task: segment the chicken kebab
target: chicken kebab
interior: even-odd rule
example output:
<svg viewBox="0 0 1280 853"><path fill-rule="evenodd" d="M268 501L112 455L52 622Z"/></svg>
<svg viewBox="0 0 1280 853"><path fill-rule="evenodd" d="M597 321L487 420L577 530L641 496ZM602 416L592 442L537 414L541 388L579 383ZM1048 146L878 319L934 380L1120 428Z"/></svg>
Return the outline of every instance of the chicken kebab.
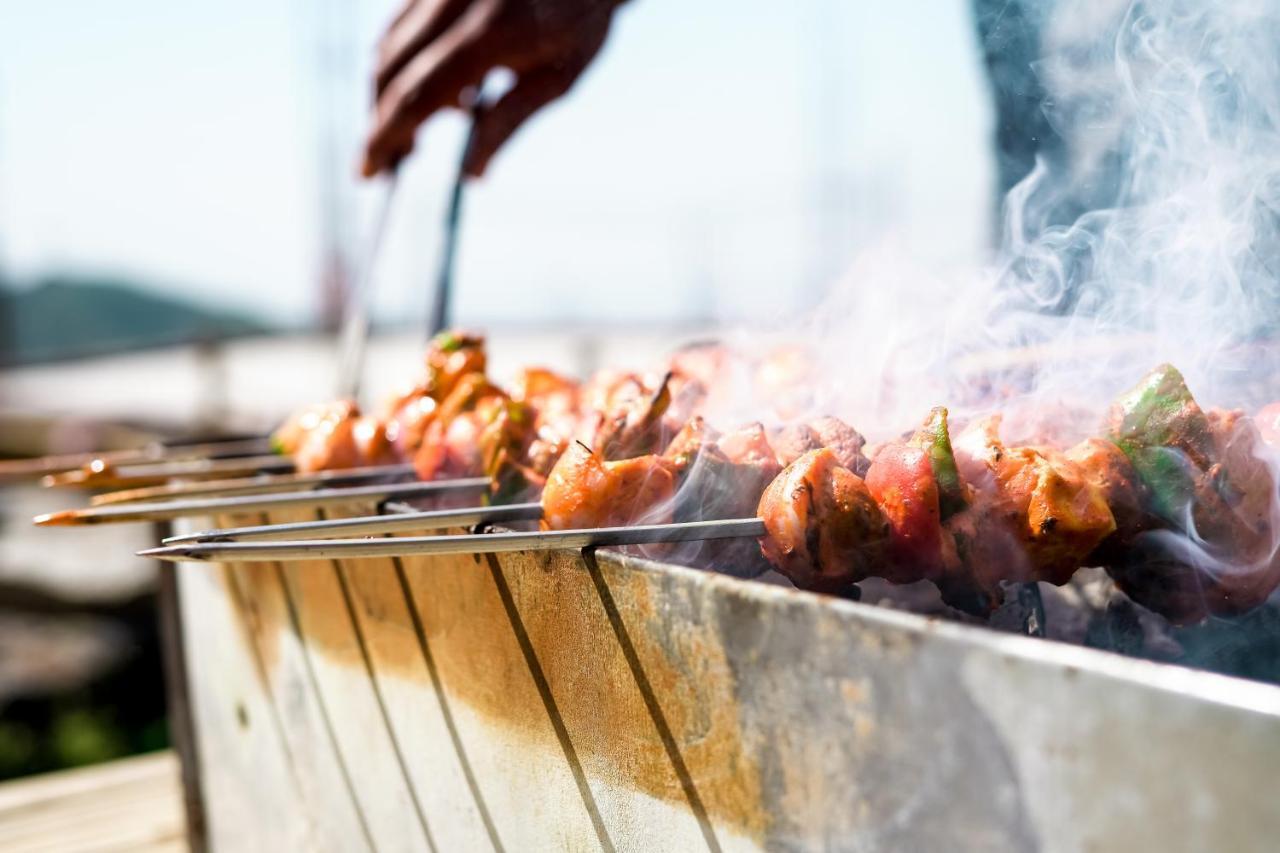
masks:
<svg viewBox="0 0 1280 853"><path fill-rule="evenodd" d="M1263 436L1252 419L1237 412L1200 409L1176 369L1161 365L1113 405L1102 433L1065 449L1046 445L1007 446L1000 437L1000 415L977 419L952 437L946 408L935 408L912 435L882 445L868 460L860 434L832 417L768 433L760 424L720 435L699 418L691 419L665 448L614 460L581 442L568 448L548 474L541 500L546 529L572 529L759 516L768 532L760 543L729 539L704 543L701 553L679 557L742 575L756 575L772 566L801 589L835 592L872 576L900 584L931 580L952 607L983 616L998 606L1007 582L1065 584L1080 567L1103 566L1130 598L1179 624L1241 613L1261 604L1280 582L1280 559L1276 554L1276 479Z"/></svg>
<svg viewBox="0 0 1280 853"><path fill-rule="evenodd" d="M531 496L536 499L552 466L573 440L588 442L611 459L640 454L665 443L704 398L704 386L687 371L673 369L656 379L633 373L603 371L584 384L543 368L524 368L507 390L488 379L484 339L478 335L449 331L435 337L428 349L422 378L410 388L388 401L379 412L365 415L353 401L341 401L310 407L294 415L272 436L275 451L291 455L300 473L412 462L418 478L426 481L486 475L492 479L491 501L508 502Z"/></svg>
<svg viewBox="0 0 1280 853"><path fill-rule="evenodd" d="M1280 581L1275 543L1276 479L1265 448L1280 434L1269 408L1255 420L1237 412L1200 409L1177 370L1162 365L1115 403L1100 434L1070 447L1004 444L999 414L975 420L952 436L946 409L934 409L915 432L866 454L863 436L833 417L768 430L758 423L722 434L694 413L706 393L694 357L654 382L628 373L602 373L583 384L542 369L525 369L507 391L488 380L483 338L450 331L433 340L422 381L375 416L362 416L351 402L319 407L293 418L276 436L280 450L293 453L302 471L412 460L421 479L489 475L493 503L541 498L546 529L571 529L760 516L770 534L761 543L723 538L682 550L677 558L751 577L773 567L801 588L837 592L871 576L899 584L932 581L949 605L983 615L999 604L1006 582L1066 583L1082 566L1102 566L1132 599L1178 623L1240 613L1262 603Z"/></svg>

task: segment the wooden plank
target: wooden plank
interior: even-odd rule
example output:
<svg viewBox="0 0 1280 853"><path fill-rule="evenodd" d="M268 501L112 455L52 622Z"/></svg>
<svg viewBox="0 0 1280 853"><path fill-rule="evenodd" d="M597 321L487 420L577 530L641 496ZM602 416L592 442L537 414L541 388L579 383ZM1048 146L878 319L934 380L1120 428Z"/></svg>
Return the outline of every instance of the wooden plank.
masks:
<svg viewBox="0 0 1280 853"><path fill-rule="evenodd" d="M478 797L471 768L457 738L447 701L437 689L438 677L430 646L415 612L411 612L406 577L398 561L390 559L366 559L338 564L350 591L357 622L367 650L390 729L407 762L409 776L438 850L481 850L501 846L483 800ZM329 513L329 517L355 517L355 513Z"/></svg>
<svg viewBox="0 0 1280 853"><path fill-rule="evenodd" d="M124 503L195 497L233 496L305 490L383 480L389 482L410 479L415 475L412 466L407 464L396 464L337 470L276 475L264 474L242 478L230 478L211 481L190 481L166 482L161 485L120 490L96 495L91 498L91 505L97 506Z"/></svg>
<svg viewBox="0 0 1280 853"><path fill-rule="evenodd" d="M177 759L172 753L163 752L90 767L0 783L0 839L6 851L104 851L120 849L181 851L187 847Z"/></svg>
<svg viewBox="0 0 1280 853"><path fill-rule="evenodd" d="M255 594L258 585L244 582L241 573L260 572L262 567L184 564L179 567L179 603L186 641L185 654L197 749L202 758L200 772L208 844L212 850L268 849L317 849L322 829L328 837L344 840L343 812L336 807L327 812L328 822L313 822L302 794L310 786L323 786L328 776L303 779L304 769L327 774L328 766L294 756L275 701L285 689L282 678L268 679L263 649L267 646L275 659L281 658L270 599ZM184 524L203 525L207 521L193 518Z"/></svg>
<svg viewBox="0 0 1280 853"><path fill-rule="evenodd" d="M684 794L681 777L664 744L664 732L646 706L646 700L590 576L577 554L560 552L544 555L517 553L490 556L487 563L505 585L551 693L566 734L578 754L602 820L614 836L639 850L718 850L723 847L694 792L695 809ZM633 778L626 784L616 784L617 768L625 768Z"/></svg>
<svg viewBox="0 0 1280 853"><path fill-rule="evenodd" d="M477 558L458 556L405 558L401 560L433 656L455 728L478 789L505 850L598 850L615 845L603 825L589 788L584 791L566 754L556 721L550 716L490 571Z"/></svg>
<svg viewBox="0 0 1280 853"><path fill-rule="evenodd" d="M411 783L406 758L388 723L388 716L372 675L366 647L353 613L344 579L336 563L328 560L290 562L276 565L309 678L311 693L323 715L335 749L351 782L351 792L362 814L371 845L376 850L429 850L435 847L424 812ZM271 522L318 520L314 509L272 513ZM373 512L373 506L350 507L352 513L364 515Z"/></svg>
<svg viewBox="0 0 1280 853"><path fill-rule="evenodd" d="M274 564L246 564L235 567L235 576L240 585L243 606L254 613L254 640L281 732L296 773L298 792L303 801L302 813L315 828L318 848L337 850L377 849L357 782L330 715L328 704L318 685L311 654L300 625L297 606L282 567ZM241 516L230 523L267 523L276 516ZM376 797L376 791L368 790L363 796Z"/></svg>
<svg viewBox="0 0 1280 853"><path fill-rule="evenodd" d="M191 853L206 853L208 845L204 816L199 754L189 691L190 685L184 652L186 645L183 637L176 564L158 569L156 601L166 700L166 709L171 747L179 757L188 843ZM158 523L152 526L156 537L162 540L174 533L170 523Z"/></svg>

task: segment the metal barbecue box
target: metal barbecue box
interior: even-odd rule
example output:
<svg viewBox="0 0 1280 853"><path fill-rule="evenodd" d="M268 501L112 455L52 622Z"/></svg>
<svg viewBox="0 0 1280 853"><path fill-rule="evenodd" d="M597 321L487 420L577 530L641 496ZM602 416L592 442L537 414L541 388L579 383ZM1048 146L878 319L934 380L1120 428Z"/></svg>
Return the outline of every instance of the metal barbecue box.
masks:
<svg viewBox="0 0 1280 853"><path fill-rule="evenodd" d="M965 625L599 550L244 563L184 563L175 570L193 741L186 746L188 780L210 848L217 850L1199 850L1271 850L1280 828L1271 785L1280 760L1280 687ZM377 512L367 504L183 520L181 531Z"/></svg>

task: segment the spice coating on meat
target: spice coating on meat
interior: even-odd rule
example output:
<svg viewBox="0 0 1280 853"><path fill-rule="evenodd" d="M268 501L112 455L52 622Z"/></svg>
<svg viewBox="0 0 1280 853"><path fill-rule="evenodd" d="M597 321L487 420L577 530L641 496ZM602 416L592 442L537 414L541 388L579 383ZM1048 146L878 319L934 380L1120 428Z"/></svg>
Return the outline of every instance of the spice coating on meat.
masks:
<svg viewBox="0 0 1280 853"><path fill-rule="evenodd" d="M775 431L770 438L771 443L775 450L779 463L784 467L790 465L806 453L812 450L819 449L822 445L815 430L806 423L798 423L789 425Z"/></svg>
<svg viewBox="0 0 1280 853"><path fill-rule="evenodd" d="M419 479L427 480L483 474L483 459L480 447L480 435L507 399L506 393L488 381L482 374L472 373L460 378L446 398L442 400L424 434L423 440L414 457L414 467Z"/></svg>
<svg viewBox="0 0 1280 853"><path fill-rule="evenodd" d="M1100 493L1111 511L1116 527L1113 534L1105 538L1086 560L1087 565L1104 566L1114 559L1117 552L1143 532L1157 526L1159 522L1148 510L1147 490L1124 454L1115 443L1104 438L1092 437L1078 443L1065 451L1064 456L1078 467Z"/></svg>
<svg viewBox="0 0 1280 853"><path fill-rule="evenodd" d="M777 569L804 590L837 591L876 572L883 565L884 551L890 538L890 525L859 476L839 465L834 451L824 448L804 454L772 481L762 497L757 510L768 532L762 543L762 552Z"/></svg>
<svg viewBox="0 0 1280 853"><path fill-rule="evenodd" d="M518 373L511 387L511 399L530 406L534 414L534 429L548 438L553 437L567 441L572 438L580 416L581 386L574 380L544 368L525 368Z"/></svg>
<svg viewBox="0 0 1280 853"><path fill-rule="evenodd" d="M308 406L291 415L271 436L271 446L275 452L288 455L297 453L312 431L331 428L334 423L359 415L358 407L352 400L342 400L329 403Z"/></svg>
<svg viewBox="0 0 1280 853"><path fill-rule="evenodd" d="M664 455L676 464L678 472L678 487L674 512L674 521L687 522L751 517L764 490L781 470L763 427L757 423L719 436L699 418L693 418L675 438ZM754 577L768 570L768 566L755 542L746 538L704 541L689 558L698 564L716 568L739 577Z"/></svg>
<svg viewBox="0 0 1280 853"><path fill-rule="evenodd" d="M985 589L1001 574L1005 580L1037 580L1059 585L1066 583L1087 557L1117 527L1103 493L1086 471L1059 451L1048 448L1006 447L999 437L999 416L992 416L976 422L958 436L953 446L960 474L973 491L973 512L986 523L1002 526L1014 551L1004 547L977 560L963 552L972 574ZM1008 562L1006 569L985 563L991 559Z"/></svg>
<svg viewBox="0 0 1280 853"><path fill-rule="evenodd" d="M323 470L334 470L394 463L399 457L381 419L361 415L358 407L349 400L306 409L295 415L273 435L273 445L278 452L292 454L297 472L305 473Z"/></svg>
<svg viewBox="0 0 1280 853"><path fill-rule="evenodd" d="M610 462L580 443L575 443L566 450L549 474L542 496L543 524L548 529L573 529L620 526L636 523L664 523L670 521L675 490L674 465L668 460L654 454Z"/></svg>
<svg viewBox="0 0 1280 853"><path fill-rule="evenodd" d="M450 393L461 378L470 374L484 374L487 368L487 357L484 337L473 333L450 330L446 330L435 336L430 343L425 359L425 376L423 386L424 393L440 401Z"/></svg>
<svg viewBox="0 0 1280 853"><path fill-rule="evenodd" d="M836 417L825 416L809 421L808 425L815 434L820 446L832 450L839 465L862 477L866 474L870 463L862 451L865 444L865 438L850 426Z"/></svg>
<svg viewBox="0 0 1280 853"><path fill-rule="evenodd" d="M770 440L775 450L779 463L785 467L809 451L825 447L832 449L840 465L861 476L865 475L870 463L863 451L865 440L863 436L847 424L835 417L825 416L802 423L792 424L775 431Z"/></svg>

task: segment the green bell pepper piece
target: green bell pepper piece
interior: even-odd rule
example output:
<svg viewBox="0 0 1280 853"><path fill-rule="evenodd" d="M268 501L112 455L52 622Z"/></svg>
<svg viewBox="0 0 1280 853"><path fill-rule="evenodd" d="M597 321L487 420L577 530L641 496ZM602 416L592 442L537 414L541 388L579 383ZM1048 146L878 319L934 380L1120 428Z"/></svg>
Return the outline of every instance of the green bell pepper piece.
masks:
<svg viewBox="0 0 1280 853"><path fill-rule="evenodd" d="M964 488L960 478L949 436L948 411L945 407L935 407L912 438L912 444L928 452L931 467L939 489L940 516L944 521L964 509L967 504Z"/></svg>
<svg viewBox="0 0 1280 853"><path fill-rule="evenodd" d="M1157 366L1132 389L1119 397L1113 405L1109 421L1109 437L1125 454L1150 492L1152 511L1167 521L1181 527L1187 522L1189 506L1194 498L1196 469L1208 461L1213 451L1208 420L1192 396L1181 373L1169 364Z"/></svg>
<svg viewBox="0 0 1280 853"><path fill-rule="evenodd" d="M459 349L462 344L462 338L450 330L444 330L437 334L432 340L430 345L434 348L442 352L453 352Z"/></svg>

